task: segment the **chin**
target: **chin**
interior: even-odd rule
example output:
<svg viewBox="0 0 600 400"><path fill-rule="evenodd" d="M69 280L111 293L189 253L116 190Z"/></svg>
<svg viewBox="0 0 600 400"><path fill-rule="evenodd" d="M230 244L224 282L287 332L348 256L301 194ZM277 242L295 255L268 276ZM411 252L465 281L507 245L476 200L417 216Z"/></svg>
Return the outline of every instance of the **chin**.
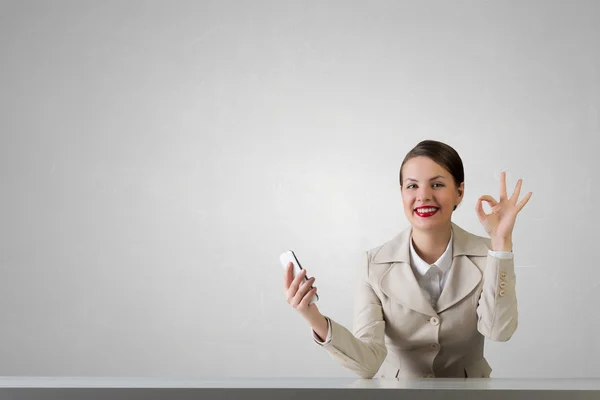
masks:
<svg viewBox="0 0 600 400"><path fill-rule="evenodd" d="M422 231L435 230L439 228L440 224L436 223L424 223L421 221L417 221L411 225L414 227Z"/></svg>
<svg viewBox="0 0 600 400"><path fill-rule="evenodd" d="M439 229L441 226L445 226L447 221L443 221L438 219L434 220L423 220L418 217L415 217L411 219L411 225L416 228L423 231Z"/></svg>

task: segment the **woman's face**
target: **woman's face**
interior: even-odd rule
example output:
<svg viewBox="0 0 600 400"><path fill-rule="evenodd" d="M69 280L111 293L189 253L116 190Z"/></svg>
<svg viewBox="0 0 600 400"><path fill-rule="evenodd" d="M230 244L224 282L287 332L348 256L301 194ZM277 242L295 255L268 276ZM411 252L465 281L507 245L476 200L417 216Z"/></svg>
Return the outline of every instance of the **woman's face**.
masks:
<svg viewBox="0 0 600 400"><path fill-rule="evenodd" d="M402 184L401 191L404 211L412 227L425 231L447 226L450 222L454 206L459 204L464 194L464 182L457 187L452 175L444 168L427 157L421 156L410 159L404 165L402 171Z"/></svg>

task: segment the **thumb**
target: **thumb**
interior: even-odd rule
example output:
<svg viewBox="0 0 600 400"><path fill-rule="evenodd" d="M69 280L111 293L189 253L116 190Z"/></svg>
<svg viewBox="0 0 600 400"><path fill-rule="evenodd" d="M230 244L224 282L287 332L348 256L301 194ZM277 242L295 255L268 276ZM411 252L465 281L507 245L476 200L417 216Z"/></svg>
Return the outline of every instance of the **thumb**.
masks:
<svg viewBox="0 0 600 400"><path fill-rule="evenodd" d="M484 210L483 207L483 203L482 205L483 199L481 198L480 197L477 201L477 203L475 209L480 222L482 222L486 219L487 215Z"/></svg>
<svg viewBox="0 0 600 400"><path fill-rule="evenodd" d="M286 267L285 269L284 276L284 290L288 290L293 280L293 269L291 261Z"/></svg>

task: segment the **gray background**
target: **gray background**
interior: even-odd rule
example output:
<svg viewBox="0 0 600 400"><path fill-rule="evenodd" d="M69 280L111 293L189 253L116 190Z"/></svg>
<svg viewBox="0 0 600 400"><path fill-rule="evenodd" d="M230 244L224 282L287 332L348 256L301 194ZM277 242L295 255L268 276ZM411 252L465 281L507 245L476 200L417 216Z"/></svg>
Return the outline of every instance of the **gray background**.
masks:
<svg viewBox="0 0 600 400"><path fill-rule="evenodd" d="M600 125L600 2L594 1L337 1L0 1L0 375L206 377L352 376L313 343L308 325L284 300L279 253L292 247L319 287L321 311L351 328L352 284L360 253L384 242L406 227L396 174L406 152L424 138L446 141L460 152L466 167L466 199L453 216L456 223L474 233L484 235L473 208L480 194L498 195L499 171L507 170L509 189L521 178L534 196L518 218L514 235L520 327L509 343L486 343L486 354L497 377L592 377L600 375L600 272L597 265L598 185L594 184Z"/></svg>

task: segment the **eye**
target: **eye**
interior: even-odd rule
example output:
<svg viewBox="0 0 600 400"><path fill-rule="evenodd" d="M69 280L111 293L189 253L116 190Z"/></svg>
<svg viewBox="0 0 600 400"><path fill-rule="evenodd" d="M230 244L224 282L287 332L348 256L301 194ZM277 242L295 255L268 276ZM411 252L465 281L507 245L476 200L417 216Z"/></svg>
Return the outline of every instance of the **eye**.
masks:
<svg viewBox="0 0 600 400"><path fill-rule="evenodd" d="M417 186L413 184L409 184L407 187L407 189L411 189L412 187Z"/></svg>
<svg viewBox="0 0 600 400"><path fill-rule="evenodd" d="M434 188L437 184L438 187L443 187L445 186L441 183L437 183L433 184Z"/></svg>

